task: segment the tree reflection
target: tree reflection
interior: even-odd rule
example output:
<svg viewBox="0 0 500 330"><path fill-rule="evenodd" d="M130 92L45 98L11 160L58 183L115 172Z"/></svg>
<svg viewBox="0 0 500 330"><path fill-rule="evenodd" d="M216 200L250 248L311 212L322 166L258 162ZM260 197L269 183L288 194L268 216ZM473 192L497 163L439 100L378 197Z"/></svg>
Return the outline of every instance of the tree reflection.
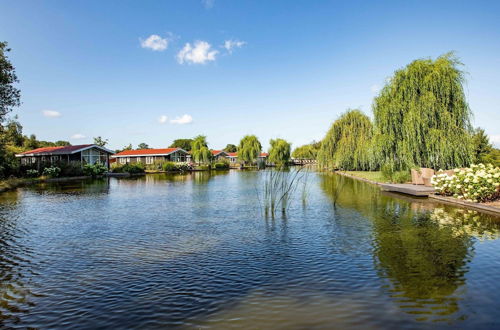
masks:
<svg viewBox="0 0 500 330"><path fill-rule="evenodd" d="M388 288L391 296L404 311L415 315L417 320L445 320L459 311L460 288L465 282L465 275L472 253L473 237L496 237L499 231L498 224L478 212L470 212L450 207L446 208L425 200L405 198L401 199L380 192L378 187L337 175L322 175L320 184L327 197L338 207L353 209L372 220L373 232L372 242L375 265L381 277L388 280ZM336 217L342 216L336 212Z"/></svg>

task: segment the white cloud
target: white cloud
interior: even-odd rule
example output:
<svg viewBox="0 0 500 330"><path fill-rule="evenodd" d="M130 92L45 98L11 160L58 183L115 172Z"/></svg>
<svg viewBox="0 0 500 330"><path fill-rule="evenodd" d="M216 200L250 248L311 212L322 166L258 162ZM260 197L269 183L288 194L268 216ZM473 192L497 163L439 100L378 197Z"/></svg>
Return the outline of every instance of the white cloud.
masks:
<svg viewBox="0 0 500 330"><path fill-rule="evenodd" d="M163 124L167 122L168 118L166 115L162 115L158 118L158 122L161 124Z"/></svg>
<svg viewBox="0 0 500 330"><path fill-rule="evenodd" d="M215 0L201 0L202 5L207 9L209 9L213 7L215 3Z"/></svg>
<svg viewBox="0 0 500 330"><path fill-rule="evenodd" d="M372 93L378 93L380 90L380 86L376 84L375 84L371 86L370 89Z"/></svg>
<svg viewBox="0 0 500 330"><path fill-rule="evenodd" d="M216 56L219 51L211 49L211 45L205 41L194 41L194 48L190 43L186 43L183 49L178 52L177 56L177 60L180 64L189 63L200 64L204 64L210 61L215 61Z"/></svg>
<svg viewBox="0 0 500 330"><path fill-rule="evenodd" d="M57 111L51 110L43 110L42 112L45 117L54 118L61 117L61 113Z"/></svg>
<svg viewBox="0 0 500 330"><path fill-rule="evenodd" d="M500 135L490 135L489 138L491 143L498 147L500 147Z"/></svg>
<svg viewBox="0 0 500 330"><path fill-rule="evenodd" d="M176 117L175 119L170 120L170 123L175 124L180 124L180 125L184 124L188 124L192 122L193 120L192 116L187 114L184 114L184 115L180 117Z"/></svg>
<svg viewBox="0 0 500 330"><path fill-rule="evenodd" d="M225 44L222 46L224 48L231 54L234 48L240 48L246 44L246 42L237 40L227 40L223 43Z"/></svg>
<svg viewBox="0 0 500 330"><path fill-rule="evenodd" d="M154 51L163 51L167 49L169 44L170 38L163 38L158 35L154 34L153 34L148 37L148 38L144 40L140 39L142 48L148 48Z"/></svg>
<svg viewBox="0 0 500 330"><path fill-rule="evenodd" d="M77 134L73 134L71 137L71 139L84 139L86 136L82 134L78 133Z"/></svg>

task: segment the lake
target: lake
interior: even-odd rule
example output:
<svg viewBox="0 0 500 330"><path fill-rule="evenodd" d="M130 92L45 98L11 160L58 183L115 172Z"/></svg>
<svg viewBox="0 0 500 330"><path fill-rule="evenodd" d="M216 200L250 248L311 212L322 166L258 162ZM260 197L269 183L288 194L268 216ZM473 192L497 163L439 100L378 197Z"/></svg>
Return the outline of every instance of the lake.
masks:
<svg viewBox="0 0 500 330"><path fill-rule="evenodd" d="M345 328L499 328L500 320L496 314L500 309L500 218L434 202L381 192L378 187L333 174L309 173L304 200L299 189L285 216L280 213L274 219L263 216L261 191L264 173L254 170L172 175L153 174L135 178L115 178L33 186L0 195L0 323L1 327L78 328L271 328L294 329Z"/></svg>

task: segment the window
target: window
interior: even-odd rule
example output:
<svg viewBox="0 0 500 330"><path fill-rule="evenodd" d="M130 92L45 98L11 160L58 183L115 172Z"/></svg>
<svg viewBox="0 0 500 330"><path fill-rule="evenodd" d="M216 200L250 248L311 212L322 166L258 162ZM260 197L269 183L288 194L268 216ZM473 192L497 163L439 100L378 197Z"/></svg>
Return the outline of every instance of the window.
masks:
<svg viewBox="0 0 500 330"><path fill-rule="evenodd" d="M120 164L125 164L127 162L127 158L123 157L120 157L119 160Z"/></svg>
<svg viewBox="0 0 500 330"><path fill-rule="evenodd" d="M147 157L146 158L146 164L153 164L154 162L154 157L150 156L149 156Z"/></svg>
<svg viewBox="0 0 500 330"><path fill-rule="evenodd" d="M51 160L52 164L54 162L56 162L60 160L60 156L51 156Z"/></svg>

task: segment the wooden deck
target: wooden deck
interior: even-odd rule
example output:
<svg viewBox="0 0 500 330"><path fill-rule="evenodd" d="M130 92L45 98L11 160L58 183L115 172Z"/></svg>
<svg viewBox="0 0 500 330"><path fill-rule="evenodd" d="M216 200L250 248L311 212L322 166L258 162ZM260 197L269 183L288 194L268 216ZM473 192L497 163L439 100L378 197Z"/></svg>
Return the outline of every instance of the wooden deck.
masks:
<svg viewBox="0 0 500 330"><path fill-rule="evenodd" d="M423 197L427 197L435 192L434 187L429 187L421 185L405 184L381 184L381 189L384 191L396 192L410 195L415 196Z"/></svg>

